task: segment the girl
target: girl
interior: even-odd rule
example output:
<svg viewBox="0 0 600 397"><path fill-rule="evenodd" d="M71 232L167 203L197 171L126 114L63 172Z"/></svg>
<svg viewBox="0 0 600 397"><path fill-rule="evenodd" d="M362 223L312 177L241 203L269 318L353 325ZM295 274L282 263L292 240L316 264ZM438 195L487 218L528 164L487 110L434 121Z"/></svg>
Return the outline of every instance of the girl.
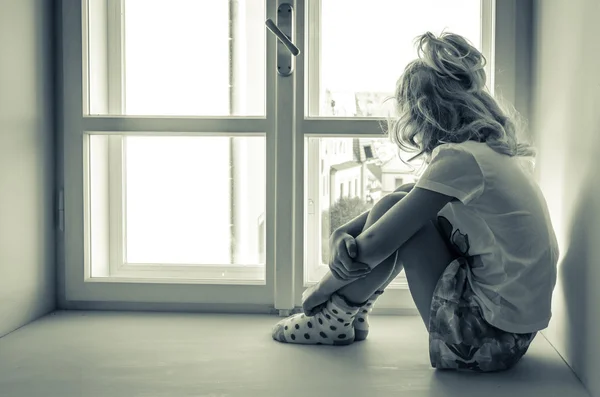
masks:
<svg viewBox="0 0 600 397"><path fill-rule="evenodd" d="M366 338L368 331L367 317L374 302L392 280L404 269L412 297L429 333L430 363L435 368L486 372L509 369L524 355L537 332L547 327L551 316L551 299L556 280L558 248L545 201L538 186L523 166L523 161L534 156L533 148L517 141L515 122L505 114L492 96L485 90L485 57L461 36L449 33L436 37L429 32L417 38L419 57L408 65L398 82L395 96L399 116L391 125L390 136L401 150L411 150L424 157L427 167L415 185L407 185L384 197L369 211L336 230L330 238L332 256L329 273L316 285L306 290L303 296L304 314L297 314L278 322L272 333L274 340L288 343L346 345Z"/></svg>

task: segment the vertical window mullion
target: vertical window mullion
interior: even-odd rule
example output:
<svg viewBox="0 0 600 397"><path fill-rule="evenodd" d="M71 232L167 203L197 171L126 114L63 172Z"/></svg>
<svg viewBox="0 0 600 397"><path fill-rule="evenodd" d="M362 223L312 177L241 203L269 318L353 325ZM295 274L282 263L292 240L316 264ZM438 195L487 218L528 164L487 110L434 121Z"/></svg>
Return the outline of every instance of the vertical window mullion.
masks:
<svg viewBox="0 0 600 397"><path fill-rule="evenodd" d="M292 298L295 306L300 306L304 288L305 258L308 254L305 250L305 192L305 170L304 159L305 147L307 143L302 126L307 113L307 106L306 96L311 95L306 93L306 46L307 16L307 1L295 1L295 44L300 49L300 53L296 58L296 67L294 75L294 89L292 93L295 107L295 116L292 122L293 155L294 165L292 178L295 182L293 197L294 202L291 223L293 227L292 242L292 262L294 266L292 276L293 293ZM318 164L314 167L318 174Z"/></svg>
<svg viewBox="0 0 600 397"><path fill-rule="evenodd" d="M109 266L110 274L114 275L124 266L126 259L126 177L125 169L126 159L126 137L120 136L109 136L109 183L110 243ZM107 70L108 114L115 115L122 115L126 114L125 103L125 34L125 0L107 0Z"/></svg>
<svg viewBox="0 0 600 397"><path fill-rule="evenodd" d="M320 84L321 78L321 70L320 66L321 54L320 32L321 28L321 0L314 0L312 1L307 1L307 12L309 24L305 27L306 33L305 37L306 41L308 54L307 61L307 80L306 90L308 94L305 103L309 112L305 116L309 117L320 113L321 100Z"/></svg>
<svg viewBox="0 0 600 397"><path fill-rule="evenodd" d="M124 157L124 138L120 136L108 136L108 143L109 191L109 215L110 213L109 226L110 233L109 242L109 275L115 275L122 268L125 263L125 231L127 230L125 226L125 190Z"/></svg>
<svg viewBox="0 0 600 397"><path fill-rule="evenodd" d="M318 164L321 156L320 145L320 140L305 140L308 164L303 168L307 174L305 178L307 192L305 196L313 209L312 214L308 214L304 227L307 233L305 235L308 240L303 244L306 248L303 264L304 269L303 273L302 286L308 286L305 282L307 271L315 272L314 267L320 266L322 261L320 248L322 243L321 209L320 174L319 166L312 166ZM308 111L303 117L319 114L321 102L320 81L320 28L321 0L307 1L305 13L308 23L304 23L304 34L307 58L306 62L307 68L305 89L308 94L304 102Z"/></svg>
<svg viewBox="0 0 600 397"><path fill-rule="evenodd" d="M235 89L236 83L234 66L235 62L235 53L236 23L237 13L235 8L237 2L234 0L228 0L229 32L229 46L228 44L229 58L228 86L229 90L229 114L236 114L235 98ZM230 232L230 263L235 263L235 236L236 234L234 204L235 200L235 160L234 137L228 138L229 148L229 185L230 189L229 202Z"/></svg>
<svg viewBox="0 0 600 397"><path fill-rule="evenodd" d="M125 34L124 17L125 7L124 0L105 0L108 2L107 25L107 43L108 91L108 114L113 115L120 115L125 114L125 94L124 90L125 72L125 52L124 44Z"/></svg>
<svg viewBox="0 0 600 397"><path fill-rule="evenodd" d="M314 272L316 267L320 266L322 262L319 248L321 245L321 219L320 215L321 211L321 188L319 166L320 148L320 140L315 139L306 141L306 163L304 168L306 173L305 179L305 184L306 192L305 196L309 211L305 211L307 218L303 226L306 231L305 235L307 239L305 243L306 250L303 263L304 269L303 286L307 285L304 280L308 271Z"/></svg>
<svg viewBox="0 0 600 397"><path fill-rule="evenodd" d="M491 94L494 95L495 89L495 19L495 0L481 0L481 38L482 52L487 60L485 70L488 82L488 88Z"/></svg>
<svg viewBox="0 0 600 397"><path fill-rule="evenodd" d="M297 156L298 151L294 141L297 137L295 121L298 116L298 104L293 97L298 89L297 84L302 81L298 76L299 62L297 58L294 74L287 76L279 75L274 68L269 68L267 79L275 79L275 103L272 108L276 113L269 116L274 122L273 129L275 140L275 191L274 210L275 222L274 249L275 253L274 294L274 307L284 313L294 308L297 295L299 291L295 290L296 284L294 274L297 270L294 266L294 231L298 224L294 211L298 203L294 198L302 181L295 178L295 172L298 166ZM268 10L273 12L271 19L277 23L277 15L278 1L273 0L268 2ZM268 48L273 50L275 58L281 47L275 36L270 34L268 38L274 45ZM299 11L296 7L293 11L296 21L301 17Z"/></svg>

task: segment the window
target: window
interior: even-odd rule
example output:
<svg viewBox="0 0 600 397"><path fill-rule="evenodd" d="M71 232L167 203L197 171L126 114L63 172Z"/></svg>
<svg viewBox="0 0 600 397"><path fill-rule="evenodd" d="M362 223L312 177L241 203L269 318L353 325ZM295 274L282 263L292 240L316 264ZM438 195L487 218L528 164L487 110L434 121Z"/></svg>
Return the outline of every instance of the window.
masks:
<svg viewBox="0 0 600 397"><path fill-rule="evenodd" d="M348 3L341 0L323 0L309 3L309 21L307 43L308 69L308 125L314 126L308 141L319 141L315 145L337 146L341 154L348 148L363 148L354 152L351 160L361 162L361 166L374 180L360 191L358 179L348 181L349 186L339 186L339 197L355 196L356 202L340 214L334 204L315 202L322 222L309 215L307 219L307 229L321 233L321 250L307 250L305 260L305 277L310 281L318 281L327 270L327 234L372 206L383 190L391 188L384 179L389 175L391 183L402 183L412 171L410 167L403 168L401 163L391 171L387 171L384 178L382 166L396 155L396 149L387 138L373 137L382 129L373 126L373 136L361 134L368 122L376 117L393 116L393 101L384 102L388 98L393 97L395 84L404 66L417 55L412 41L417 35L428 30L438 34L444 29L464 35L489 58L487 75L492 77L491 68L493 61L489 44L491 28L486 17L490 10L490 2L477 0L459 1L434 1L404 2L380 0ZM390 288L406 288L405 276L403 271ZM337 157L326 154L329 166L336 166ZM409 11L411 16L398 23L398 15L406 15ZM337 131L336 137L319 137L319 135L331 135L331 131ZM345 143L344 138L354 137L353 144ZM386 54L386 62L381 63L381 54ZM393 45L386 39L391 37L395 39ZM325 118L332 118L325 124ZM350 136L347 132L356 132Z"/></svg>
<svg viewBox="0 0 600 397"><path fill-rule="evenodd" d="M309 89L313 90L308 97L318 102L309 105L309 116L334 117L348 117L387 116L393 112L393 101L383 102L387 97L392 96L396 81L403 67L416 56L413 40L416 36L428 30L438 34L445 29L465 36L478 48L489 54L489 48L483 48L487 43L491 26L482 27L490 6L489 2L477 0L452 0L448 1L430 0L403 2L392 0L359 1L351 4L343 0L323 0L311 3L320 9L309 16L309 21L315 21L309 29L320 34L308 39L309 52L319 58L309 62ZM381 54L385 54L386 62L381 62Z"/></svg>
<svg viewBox="0 0 600 397"><path fill-rule="evenodd" d="M218 280L246 280L250 282L265 282L264 261L260 261L259 237L252 221L266 210L265 134L238 136L220 134L197 136L182 136L175 131L172 135L138 136L89 134L91 205L91 252L105 255L91 255L91 277L191 277ZM254 0L233 4L226 2L205 3L179 0L166 7L164 1L131 0L89 2L88 18L89 98L89 114L203 116L264 115L265 79L250 77L247 70L264 70L264 58L248 56L249 49L264 52L264 32L260 24L264 11L262 2ZM106 245L101 242L107 222L111 231ZM106 33L97 31L104 20L109 29ZM106 179L106 189L100 188L99 175ZM119 15L110 14L117 5L122 11ZM257 13L246 8L253 6L263 10ZM165 29L155 29L158 22ZM108 44L102 39L108 34Z"/></svg>
<svg viewBox="0 0 600 397"><path fill-rule="evenodd" d="M206 2L190 0L175 0L169 3L162 0L84 0L87 28L88 83L89 115L206 116L265 116L265 58L255 54L265 54L265 5L263 0L222 1Z"/></svg>
<svg viewBox="0 0 600 397"><path fill-rule="evenodd" d="M292 60L295 78L277 74L278 51L283 51L281 44L265 29L264 20L283 18L274 0L201 1L191 0L87 0L62 3L62 69L64 97L61 134L64 155L61 176L65 205L64 253L66 301L103 302L119 308L119 302L151 302L261 311L299 307L304 288L319 279L327 270L324 252L328 235L337 224L370 208L382 183L381 163L395 155L395 149L381 133L380 120L392 111L383 100L391 94L403 67L414 55L413 38L427 29L438 33L444 28L464 34L491 59L492 0L365 1L317 0L300 1L291 16L298 31L291 38L302 52ZM413 307L402 273L382 301L391 307ZM346 196L352 204L341 211L334 202ZM398 21L410 9L410 17Z"/></svg>
<svg viewBox="0 0 600 397"><path fill-rule="evenodd" d="M395 180L395 190L404 184L404 179L400 177L396 177Z"/></svg>

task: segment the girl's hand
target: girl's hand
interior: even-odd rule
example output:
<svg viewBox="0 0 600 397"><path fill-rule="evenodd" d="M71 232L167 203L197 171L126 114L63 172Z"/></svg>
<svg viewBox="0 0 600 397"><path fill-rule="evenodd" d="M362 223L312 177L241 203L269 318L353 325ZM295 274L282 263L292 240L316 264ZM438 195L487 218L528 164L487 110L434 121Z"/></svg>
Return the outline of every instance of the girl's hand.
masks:
<svg viewBox="0 0 600 397"><path fill-rule="evenodd" d="M372 269L366 264L354 261L357 255L357 247L355 239L349 234L340 232L332 234L330 241L330 261L329 265L331 273L336 279L345 281L360 278L366 276Z"/></svg>
<svg viewBox="0 0 600 397"><path fill-rule="evenodd" d="M327 294L320 290L320 283L317 283L306 289L303 294L302 299L302 307L304 312L306 316L313 316L322 310L322 309L330 297L330 294Z"/></svg>
<svg viewBox="0 0 600 397"><path fill-rule="evenodd" d="M305 315L312 316L321 311L329 299L331 295L344 286L348 284L354 279L366 276L371 270L368 265L353 260L357 255L357 249L355 239L347 233L335 232L330 238L330 271L331 275L326 274L320 282L306 289L303 294L302 305ZM340 280L349 282L339 282Z"/></svg>

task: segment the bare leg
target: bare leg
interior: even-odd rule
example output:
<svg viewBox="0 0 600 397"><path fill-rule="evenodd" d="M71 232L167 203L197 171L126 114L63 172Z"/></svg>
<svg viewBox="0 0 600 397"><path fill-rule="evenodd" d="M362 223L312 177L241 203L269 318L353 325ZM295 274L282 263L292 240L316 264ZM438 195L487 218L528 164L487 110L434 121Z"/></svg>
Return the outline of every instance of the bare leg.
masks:
<svg viewBox="0 0 600 397"><path fill-rule="evenodd" d="M379 219L400 200L404 197L414 188L415 184L413 183L409 183L401 186L392 193L380 199L370 211L363 229L363 233L366 230ZM401 273L403 266L401 262L396 260L396 253L394 253L383 262L386 262L377 267L383 267L387 270L381 271L380 276L383 280L383 276L386 272L388 275L375 291L383 292L388 285ZM373 283L377 283L380 279L379 277L371 279ZM353 284L351 283L339 289L339 291Z"/></svg>
<svg viewBox="0 0 600 397"><path fill-rule="evenodd" d="M382 284L378 290L379 291L383 292L387 286L393 282L403 269L403 264L396 259L394 262L394 268L387 280ZM408 183L410 184L405 184L396 189L394 193L404 193L406 194L394 196L400 199L403 197L413 189L416 183ZM386 204L383 208L386 213L398 200L391 200L391 202ZM384 215L382 212L377 219Z"/></svg>
<svg viewBox="0 0 600 397"><path fill-rule="evenodd" d="M366 300L354 321L357 341L365 339L368 333L368 315L372 309L375 302L384 289L395 279L402 270L402 263L396 260L396 252L383 263L376 268L380 269L370 275L369 281L379 288ZM303 295L303 307L306 314L310 316L318 312L330 296L356 281L356 279L344 281L335 279L330 271L315 285L306 290ZM407 184L400 187L393 193L382 198L375 205L366 215L358 216L363 219L361 224L358 217L351 222L359 223L358 230L349 228L348 233L356 237L372 225L412 190L414 184ZM326 296L326 300L320 300Z"/></svg>
<svg viewBox="0 0 600 397"><path fill-rule="evenodd" d="M332 295L323 309L312 316L297 314L281 321L275 325L272 334L274 340L286 343L321 344L346 345L354 342L361 332L363 340L369 329L357 333L353 320L358 318L358 312L363 304L369 304L368 300L376 291L386 287L402 268L400 264L405 266L411 294L428 330L431 303L434 290L441 274L454 257L447 247L446 243L432 221L421 229L394 253L371 271L367 276L335 289L338 292ZM367 216L363 231L372 225L388 210L407 194L405 193L393 193L380 200Z"/></svg>
<svg viewBox="0 0 600 397"><path fill-rule="evenodd" d="M369 299L375 291L382 290L401 272L402 268L401 262L396 262L397 252L396 252L379 264L365 277L354 281L338 290L337 292L349 300L356 303L362 303ZM370 211L366 222L363 228L363 233L365 231L379 219L392 207L408 193L403 192L394 192L380 199Z"/></svg>
<svg viewBox="0 0 600 397"><path fill-rule="evenodd" d="M350 302L360 304L370 298L375 292L385 289L404 268L412 297L425 324L428 329L431 302L434 290L441 275L447 266L455 259L456 255L449 250L445 241L434 225L436 221L432 220L412 237L394 254L389 257L380 264L366 277L358 279L338 290L338 294L345 298ZM365 230L377 220L399 200L407 193L392 193L379 201L370 213L363 230Z"/></svg>
<svg viewBox="0 0 600 397"><path fill-rule="evenodd" d="M428 331L429 327L430 309L433 293L441 276L447 267L453 260L457 258L456 254L450 251L446 242L436 228L434 223L435 221L431 221L428 225L424 227L411 238L399 251L399 261L403 263L410 291L414 301Z"/></svg>

